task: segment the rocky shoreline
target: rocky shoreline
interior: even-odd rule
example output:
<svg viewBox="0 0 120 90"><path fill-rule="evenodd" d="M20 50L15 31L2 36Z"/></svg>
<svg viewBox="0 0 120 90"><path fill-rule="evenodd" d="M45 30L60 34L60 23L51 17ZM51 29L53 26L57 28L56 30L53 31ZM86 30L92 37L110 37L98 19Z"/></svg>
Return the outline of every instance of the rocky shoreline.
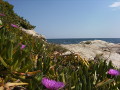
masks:
<svg viewBox="0 0 120 90"><path fill-rule="evenodd" d="M105 60L109 61L111 60L114 65L119 68L120 68L120 44L116 44L107 42L106 41L98 40L95 40L91 41L83 41L78 44L61 44L61 46L69 50L69 51L66 52L66 54L69 54L71 52L78 54L83 58L85 58L87 60L95 60L96 56L100 56L101 57Z"/></svg>

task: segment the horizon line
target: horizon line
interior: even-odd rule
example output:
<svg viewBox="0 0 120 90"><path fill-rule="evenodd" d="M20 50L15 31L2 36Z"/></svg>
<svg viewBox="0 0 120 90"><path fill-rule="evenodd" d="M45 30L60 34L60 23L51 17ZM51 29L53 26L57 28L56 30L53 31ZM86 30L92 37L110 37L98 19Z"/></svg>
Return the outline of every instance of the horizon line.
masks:
<svg viewBox="0 0 120 90"><path fill-rule="evenodd" d="M104 37L102 38L100 37L96 38L45 38L48 39L103 39ZM117 37L112 37L115 38L117 39ZM105 37L105 38L109 38L107 37ZM120 37L119 36L119 38L120 38ZM111 39L111 38L110 37L110 39Z"/></svg>

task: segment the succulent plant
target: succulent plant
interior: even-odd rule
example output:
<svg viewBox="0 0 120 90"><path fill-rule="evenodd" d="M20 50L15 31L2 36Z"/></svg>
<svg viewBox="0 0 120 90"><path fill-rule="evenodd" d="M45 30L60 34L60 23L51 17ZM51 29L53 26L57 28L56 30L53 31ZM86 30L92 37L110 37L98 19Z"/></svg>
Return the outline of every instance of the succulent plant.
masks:
<svg viewBox="0 0 120 90"><path fill-rule="evenodd" d="M120 88L120 77L119 77L117 68L113 67L112 62L107 63L106 61L101 59L101 58L96 60L99 60L96 62L92 61L88 61L82 58L78 55L72 53L69 55L64 55L60 54L67 50L63 48L58 45L48 43L44 40L41 38L34 37L31 35L27 34L20 30L17 25L22 25L19 23L25 23L25 27L28 28L33 28L33 26L31 25L14 13L13 8L13 6L6 2L1 0L0 3L0 17L2 21L3 26L0 30L0 89L10 88L11 87L16 88L19 86L18 85L25 88L25 89L32 90L45 90L47 86L51 87L47 83L43 81L43 78L46 77L48 78L44 80L48 82L52 82L51 86L56 90L57 88L52 85L58 85L56 86L62 88L65 90L119 90ZM11 26L11 23L15 23L13 24ZM1 14L4 13L4 15ZM57 52L57 54L54 53ZM61 81L59 82L56 81Z"/></svg>

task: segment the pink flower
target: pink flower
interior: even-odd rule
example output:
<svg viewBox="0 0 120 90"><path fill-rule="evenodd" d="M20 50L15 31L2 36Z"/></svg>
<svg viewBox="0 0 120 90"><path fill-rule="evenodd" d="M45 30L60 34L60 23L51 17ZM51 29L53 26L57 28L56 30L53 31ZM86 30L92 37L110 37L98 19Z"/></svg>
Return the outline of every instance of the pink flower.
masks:
<svg viewBox="0 0 120 90"><path fill-rule="evenodd" d="M0 16L5 16L5 14L0 13Z"/></svg>
<svg viewBox="0 0 120 90"><path fill-rule="evenodd" d="M54 80L51 80L45 77L43 78L42 79L42 83L47 89L52 90L57 90L64 87L66 85L62 82L58 82Z"/></svg>
<svg viewBox="0 0 120 90"><path fill-rule="evenodd" d="M120 72L114 69L109 69L108 74L113 75L111 76L116 76L120 75Z"/></svg>
<svg viewBox="0 0 120 90"><path fill-rule="evenodd" d="M11 24L12 27L18 28L18 26L14 24Z"/></svg>
<svg viewBox="0 0 120 90"><path fill-rule="evenodd" d="M22 44L20 48L21 49L23 49L27 46Z"/></svg>

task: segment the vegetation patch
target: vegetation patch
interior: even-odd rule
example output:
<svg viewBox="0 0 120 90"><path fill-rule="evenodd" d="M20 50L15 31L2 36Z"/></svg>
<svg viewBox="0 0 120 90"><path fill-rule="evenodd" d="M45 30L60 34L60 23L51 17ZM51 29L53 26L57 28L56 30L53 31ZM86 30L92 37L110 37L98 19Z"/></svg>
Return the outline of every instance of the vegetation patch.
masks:
<svg viewBox="0 0 120 90"><path fill-rule="evenodd" d="M1 0L0 3L0 19L2 23L0 29L0 90L6 90L10 89L11 90L17 89L26 90L24 89L31 90L44 90L48 89L57 90L59 89L70 90L119 90L120 88L120 76L119 70L114 67L110 61L108 65L105 60L100 59L96 62L92 61L88 61L80 57L80 56L76 54L64 55L64 57L61 53L65 52L66 50L59 46L54 44L50 44L41 38L37 38L25 33L21 30L20 31L20 26L21 26L26 29L30 29L35 27L31 25L22 18L15 14L13 10L13 6L11 5L7 2ZM55 52L59 52L57 54L53 53ZM20 24L22 23L23 25Z"/></svg>

